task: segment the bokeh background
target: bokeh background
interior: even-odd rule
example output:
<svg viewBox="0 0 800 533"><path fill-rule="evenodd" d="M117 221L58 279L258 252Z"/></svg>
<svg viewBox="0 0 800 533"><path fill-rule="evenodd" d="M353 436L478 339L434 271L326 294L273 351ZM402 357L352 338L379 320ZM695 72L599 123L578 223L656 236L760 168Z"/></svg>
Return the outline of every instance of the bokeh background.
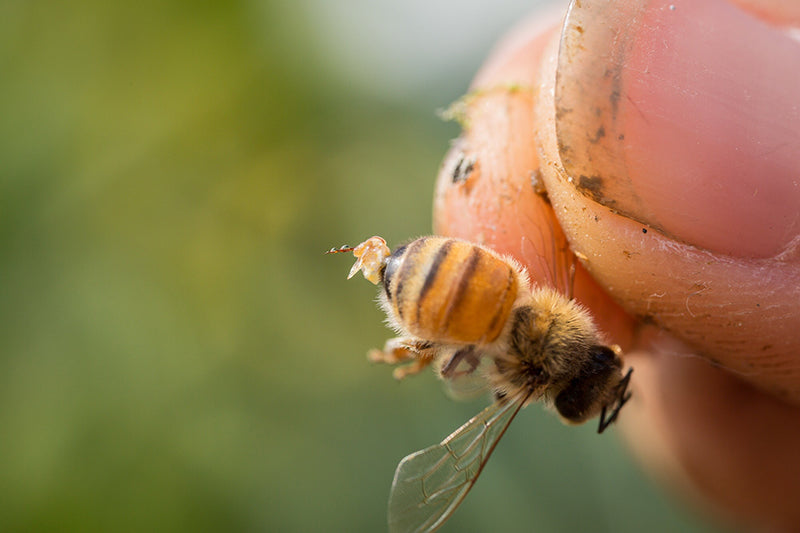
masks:
<svg viewBox="0 0 800 533"><path fill-rule="evenodd" d="M383 0L190 2L145 0L137 3L3 1L0 5L0 531L383 531L389 483L400 457L438 441L482 408L486 400L460 404L447 399L432 374L397 384L387 368L370 366L363 355L390 335L373 303L375 288L362 280L345 281L351 258L321 255L326 249L381 233L392 243L430 232L433 178L457 126L439 121L434 112L461 96L495 39L537 4L530 1ZM592 425L572 430L534 406L518 417L469 499L448 525L446 531L701 531L710 528L666 498L638 472L613 434L597 438Z"/></svg>

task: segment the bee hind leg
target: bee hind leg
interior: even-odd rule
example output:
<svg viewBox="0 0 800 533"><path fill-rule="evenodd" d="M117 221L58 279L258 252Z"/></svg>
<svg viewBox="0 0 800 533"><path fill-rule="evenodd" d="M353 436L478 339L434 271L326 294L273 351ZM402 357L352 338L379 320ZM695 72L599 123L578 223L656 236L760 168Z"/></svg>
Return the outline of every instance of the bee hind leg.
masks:
<svg viewBox="0 0 800 533"><path fill-rule="evenodd" d="M440 371L442 377L453 378L473 373L480 363L480 357L474 346L470 345L455 352L452 356L442 367ZM466 368L460 364L463 362Z"/></svg>
<svg viewBox="0 0 800 533"><path fill-rule="evenodd" d="M394 369L393 376L396 380L401 380L410 375L418 374L434 361L437 350L435 345L428 341L412 338L397 337L388 340L382 350L374 349L368 353L368 359L372 362L394 365L404 363L409 363Z"/></svg>

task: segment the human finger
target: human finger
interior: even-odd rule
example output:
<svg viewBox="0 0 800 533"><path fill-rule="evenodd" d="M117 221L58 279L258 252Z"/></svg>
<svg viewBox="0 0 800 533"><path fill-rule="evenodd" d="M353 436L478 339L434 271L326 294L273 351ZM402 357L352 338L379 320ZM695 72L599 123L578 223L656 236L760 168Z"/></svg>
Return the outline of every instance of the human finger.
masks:
<svg viewBox="0 0 800 533"><path fill-rule="evenodd" d="M544 179L565 231L590 272L628 312L671 332L699 354L788 401L800 404L800 177L800 108L795 87L800 87L800 47L781 33L721 0L701 2L602 2L589 0L572 5L559 43L541 77L538 138Z"/></svg>

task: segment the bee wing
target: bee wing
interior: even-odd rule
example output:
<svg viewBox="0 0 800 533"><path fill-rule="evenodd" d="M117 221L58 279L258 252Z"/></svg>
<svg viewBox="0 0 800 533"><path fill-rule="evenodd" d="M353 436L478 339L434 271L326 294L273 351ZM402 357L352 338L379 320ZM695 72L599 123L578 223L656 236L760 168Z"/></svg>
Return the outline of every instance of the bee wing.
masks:
<svg viewBox="0 0 800 533"><path fill-rule="evenodd" d="M481 357L477 366L473 366L467 361L460 362L453 371L446 375L441 375L441 369L439 370L443 383L446 394L450 397L457 400L464 400L471 399L488 392L490 388L486 375L485 368L490 365L494 364L493 359L486 357Z"/></svg>
<svg viewBox="0 0 800 533"><path fill-rule="evenodd" d="M559 291L569 299L573 298L573 290L576 258L569 244L546 194L542 194L538 197L541 204L534 217L528 209L519 215L527 218L530 226L536 230L527 236L528 258L533 264L529 264L529 271L532 277L536 281L545 283ZM523 242L523 255L526 255L525 244Z"/></svg>
<svg viewBox="0 0 800 533"><path fill-rule="evenodd" d="M467 400L475 398L486 393L489 389L489 384L484 376L476 373L471 373L444 380L444 387L446 395L455 400Z"/></svg>
<svg viewBox="0 0 800 533"><path fill-rule="evenodd" d="M493 403L438 444L409 455L402 460L396 470L390 494L388 514L389 531L393 533L426 532L435 531L449 518L473 486L497 444L528 397L523 395L515 400Z"/></svg>

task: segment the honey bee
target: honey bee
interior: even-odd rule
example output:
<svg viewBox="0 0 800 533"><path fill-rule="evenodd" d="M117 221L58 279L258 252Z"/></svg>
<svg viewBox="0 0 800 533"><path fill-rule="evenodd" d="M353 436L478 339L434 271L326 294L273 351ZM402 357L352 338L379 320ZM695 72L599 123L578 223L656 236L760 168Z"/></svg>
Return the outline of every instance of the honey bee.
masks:
<svg viewBox="0 0 800 533"><path fill-rule="evenodd" d="M525 269L513 259L480 245L454 238L432 236L419 238L391 251L383 238L375 236L354 247L344 246L327 253L353 252L357 259L347 279L361 271L370 282L382 285L379 300L391 326L401 335L388 341L383 349L369 352L372 361L393 364L406 363L393 371L398 380L417 373L433 363L443 381L455 385L474 376L486 382L496 401L438 444L406 456L397 466L390 494L388 516L390 532L435 531L451 516L478 478L492 452L520 409L538 399L555 409L565 423L577 425L599 415L598 432L603 432L616 418L631 394L627 390L632 368L624 374L619 348L605 345L589 313L576 302L552 287L531 285Z"/></svg>

